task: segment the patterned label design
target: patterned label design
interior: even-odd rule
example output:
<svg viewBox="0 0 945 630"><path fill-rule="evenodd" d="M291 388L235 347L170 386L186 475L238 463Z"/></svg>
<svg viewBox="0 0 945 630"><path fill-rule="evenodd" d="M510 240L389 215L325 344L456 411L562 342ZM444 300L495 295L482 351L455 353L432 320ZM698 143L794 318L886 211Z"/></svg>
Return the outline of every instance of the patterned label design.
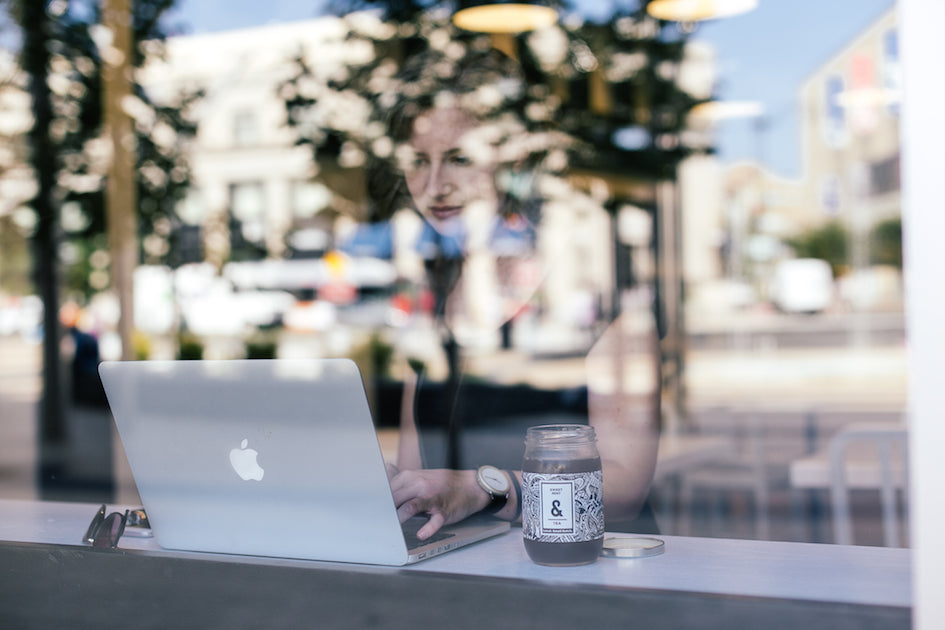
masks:
<svg viewBox="0 0 945 630"><path fill-rule="evenodd" d="M583 542L602 538L604 531L603 496L602 474L600 470L591 472L547 474L523 472L522 477L523 511L523 534L526 539L541 542L565 543L570 542Z"/></svg>

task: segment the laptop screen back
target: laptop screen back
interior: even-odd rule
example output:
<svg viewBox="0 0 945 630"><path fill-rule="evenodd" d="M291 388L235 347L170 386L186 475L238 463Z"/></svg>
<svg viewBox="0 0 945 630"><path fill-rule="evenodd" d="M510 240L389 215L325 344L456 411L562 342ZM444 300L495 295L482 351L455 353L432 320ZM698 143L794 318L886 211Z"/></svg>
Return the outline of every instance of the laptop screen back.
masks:
<svg viewBox="0 0 945 630"><path fill-rule="evenodd" d="M406 561L406 552L360 374L354 362L346 359L106 362L99 367L110 405L139 492L160 546L175 549L396 565Z"/></svg>

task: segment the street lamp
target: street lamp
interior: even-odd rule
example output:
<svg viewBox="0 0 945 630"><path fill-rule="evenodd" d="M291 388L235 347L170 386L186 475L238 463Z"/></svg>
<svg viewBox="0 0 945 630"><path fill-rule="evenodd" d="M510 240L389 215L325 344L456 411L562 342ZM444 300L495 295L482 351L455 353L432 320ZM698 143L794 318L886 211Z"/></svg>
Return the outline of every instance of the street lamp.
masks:
<svg viewBox="0 0 945 630"><path fill-rule="evenodd" d="M859 122L853 125L855 135L852 166L849 177L849 189L852 195L852 205L848 214L848 222L851 238L850 262L854 272L852 282L854 317L851 329L851 339L854 346L861 347L869 345L870 335L867 307L861 302L863 298L861 294L866 283L865 276L870 265L870 245L869 241L872 215L868 198L871 185L870 163L866 145L876 123L874 115L877 109L901 101L901 93L897 90L881 87L864 85L839 92L835 98L838 106L858 117Z"/></svg>

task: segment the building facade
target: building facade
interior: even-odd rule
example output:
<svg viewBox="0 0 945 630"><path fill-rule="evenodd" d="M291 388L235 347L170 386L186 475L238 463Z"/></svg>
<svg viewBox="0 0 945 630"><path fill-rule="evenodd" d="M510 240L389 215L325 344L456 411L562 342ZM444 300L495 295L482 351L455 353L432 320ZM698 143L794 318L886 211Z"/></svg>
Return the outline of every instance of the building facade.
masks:
<svg viewBox="0 0 945 630"><path fill-rule="evenodd" d="M882 223L893 224L899 219L901 202L899 167L899 113L901 97L896 10L892 9L815 69L798 88L797 103L800 125L801 175L796 178L781 177L758 163L746 162L731 165L724 170L719 219L718 257L723 277L750 284L759 299L766 300L773 266L779 261L797 255L787 243L793 238L834 223L849 236L845 262L838 271L840 284L851 284L850 276L874 277L866 283L876 282L875 252L871 252L870 236ZM887 268L882 271L884 287L875 288L895 303L900 299L899 270ZM703 273L701 280L710 281L711 273ZM706 238L687 230L690 238Z"/></svg>

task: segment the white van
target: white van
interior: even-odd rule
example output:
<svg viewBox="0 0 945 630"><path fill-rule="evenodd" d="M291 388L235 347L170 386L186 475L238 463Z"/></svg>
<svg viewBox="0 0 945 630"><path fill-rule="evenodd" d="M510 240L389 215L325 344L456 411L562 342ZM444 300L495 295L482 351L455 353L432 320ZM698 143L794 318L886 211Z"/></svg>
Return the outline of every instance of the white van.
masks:
<svg viewBox="0 0 945 630"><path fill-rule="evenodd" d="M827 308L833 300L834 286L832 271L829 264L824 260L811 258L780 261L775 268L771 288L771 300L775 307L785 313L817 313Z"/></svg>

